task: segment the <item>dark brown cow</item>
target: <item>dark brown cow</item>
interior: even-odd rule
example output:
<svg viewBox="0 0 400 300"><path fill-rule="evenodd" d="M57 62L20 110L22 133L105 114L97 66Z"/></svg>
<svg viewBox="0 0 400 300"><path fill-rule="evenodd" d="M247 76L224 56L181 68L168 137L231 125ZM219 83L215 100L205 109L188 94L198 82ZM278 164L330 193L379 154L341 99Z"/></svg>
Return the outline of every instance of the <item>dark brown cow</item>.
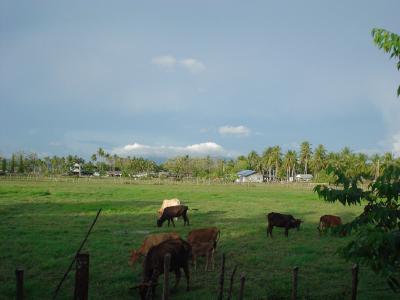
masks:
<svg viewBox="0 0 400 300"><path fill-rule="evenodd" d="M147 254L143 264L143 282L135 288L139 288L141 300L148 299L148 293L152 293L152 297L154 300L155 285L156 287L159 275L164 274L164 258L167 253L171 254L170 265L170 272L175 272L176 280L174 288L175 290L179 283L181 276L181 268L183 269L187 280L187 292L189 289L189 280L190 282L189 266L188 262L192 254L192 249L189 243L181 239L173 239L162 242L158 245L151 248ZM148 290L150 286L152 290Z"/></svg>
<svg viewBox="0 0 400 300"><path fill-rule="evenodd" d="M206 228L196 229L189 232L187 240L189 244L193 245L194 243L207 242L213 241L213 245L214 249L216 248L220 235L220 230L216 227L208 227L210 228Z"/></svg>
<svg viewBox="0 0 400 300"><path fill-rule="evenodd" d="M317 228L319 232L320 236L324 230L328 228L335 227L343 224L340 217L332 215L324 215L320 217L320 220L319 225ZM343 237L346 233L347 232L343 231L342 230L341 234Z"/></svg>
<svg viewBox="0 0 400 300"><path fill-rule="evenodd" d="M174 227L176 227L174 223L173 218L182 216L184 220L184 227L186 224L189 225L189 220L187 216L187 214L188 206L182 205L176 205L178 206L174 206L166 207L163 212L161 216L157 221L157 225L158 227L162 227L163 223L167 220L168 220L168 227L170 224L171 221Z"/></svg>
<svg viewBox="0 0 400 300"><path fill-rule="evenodd" d="M274 226L277 227L281 227L285 228L285 236L288 237L288 230L291 228L297 228L298 231L302 222L300 219L296 219L291 215L282 214L273 212L272 212L267 215L268 224L267 231L267 236L270 235L272 239L272 231Z"/></svg>

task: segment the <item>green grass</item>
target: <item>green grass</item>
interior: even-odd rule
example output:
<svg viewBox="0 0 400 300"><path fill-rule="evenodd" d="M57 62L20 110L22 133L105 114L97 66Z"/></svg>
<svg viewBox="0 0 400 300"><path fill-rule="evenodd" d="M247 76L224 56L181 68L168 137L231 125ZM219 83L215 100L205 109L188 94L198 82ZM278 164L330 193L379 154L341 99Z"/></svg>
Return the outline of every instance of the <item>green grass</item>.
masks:
<svg viewBox="0 0 400 300"><path fill-rule="evenodd" d="M217 225L222 231L215 264L219 270L222 252L226 253L227 264L226 287L234 265L238 265L237 279L234 286L234 294L237 295L239 285L238 274L246 274L245 299L286 299L290 297L291 283L291 268L299 265L299 299L349 299L351 284L351 264L334 255L336 248L348 242L351 237L341 238L327 236L319 238L316 228L320 216L324 214L340 215L345 222L360 214L362 207L345 207L339 204L330 204L318 199L310 190L281 185L258 185L250 186L228 185L158 185L116 184L108 181L90 182L24 182L0 181L0 299L11 299L15 297L15 268L21 266L25 271L25 289L26 299L49 299L67 267L99 208L104 209L83 251L90 252L90 299L137 299L137 293L128 289L140 282L141 276L141 265L133 271L127 264L130 249L138 247L147 233L165 232L175 230L185 238L190 229ZM192 291L186 294L184 279L171 299L216 299L219 271L203 273L204 262L200 260L197 272L192 271ZM156 213L163 199L178 198L193 209L189 214L191 227L183 227L183 222L179 220L175 229L164 227L156 228ZM360 267L359 299L395 299L383 280L366 268ZM274 239L266 238L266 213L271 211L289 213L304 220L300 231L290 230L288 239L284 237L282 229L274 229ZM59 299L72 299L74 277L72 272L62 287ZM162 293L159 286L158 297Z"/></svg>

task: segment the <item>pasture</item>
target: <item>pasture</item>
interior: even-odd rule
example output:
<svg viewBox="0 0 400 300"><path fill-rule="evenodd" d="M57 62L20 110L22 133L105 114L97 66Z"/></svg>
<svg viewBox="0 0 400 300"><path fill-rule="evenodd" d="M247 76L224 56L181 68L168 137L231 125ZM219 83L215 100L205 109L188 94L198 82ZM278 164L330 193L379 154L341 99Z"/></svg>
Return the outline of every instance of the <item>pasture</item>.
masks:
<svg viewBox="0 0 400 300"><path fill-rule="evenodd" d="M239 265L233 292L237 295L240 273L246 273L245 299L286 299L290 297L291 281L291 268L299 266L299 299L349 299L351 286L351 264L335 255L336 247L345 244L349 237L341 238L329 236L319 237L316 229L320 216L324 214L340 215L345 223L361 212L362 207L345 207L339 204L330 204L318 199L310 189L283 185L251 185L139 184L121 183L105 180L68 182L2 181L0 183L0 299L11 299L15 297L15 267L22 266L25 271L25 289L26 299L49 299L70 262L98 209L104 209L84 249L90 253L90 275L89 294L91 299L137 299L137 292L129 289L141 281L141 264L134 271L127 264L130 249L139 247L146 234L176 230L184 239L191 229L216 225L222 231L216 254L216 271L203 272L204 260L199 260L197 272L192 271L192 290L187 293L183 279L177 291L171 299L215 299L217 294L221 254L226 252L226 288L234 265ZM182 219L176 222L176 228L156 228L156 213L163 199L176 198L194 210L189 210L190 227L184 227ZM359 299L395 299L385 282L364 267L360 267ZM283 234L283 229L274 228L274 239L266 238L266 213L272 211L291 214L304 221L299 232L290 229L288 239ZM60 293L59 299L72 299L74 275L71 272ZM156 295L161 296L162 276ZM172 283L176 280L171 276Z"/></svg>

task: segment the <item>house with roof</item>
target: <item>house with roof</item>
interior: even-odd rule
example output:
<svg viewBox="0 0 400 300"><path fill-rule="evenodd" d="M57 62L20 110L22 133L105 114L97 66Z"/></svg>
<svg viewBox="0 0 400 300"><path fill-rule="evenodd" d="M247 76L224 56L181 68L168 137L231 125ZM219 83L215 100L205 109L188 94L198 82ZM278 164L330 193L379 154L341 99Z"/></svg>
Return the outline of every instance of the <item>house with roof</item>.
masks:
<svg viewBox="0 0 400 300"><path fill-rule="evenodd" d="M304 182L312 181L313 177L313 175L309 174L298 174L295 176L295 180L298 181L306 181Z"/></svg>
<svg viewBox="0 0 400 300"><path fill-rule="evenodd" d="M257 172L253 170L242 170L237 173L238 178L236 180L237 183L244 183L248 182L257 183L262 183L263 181L263 174Z"/></svg>

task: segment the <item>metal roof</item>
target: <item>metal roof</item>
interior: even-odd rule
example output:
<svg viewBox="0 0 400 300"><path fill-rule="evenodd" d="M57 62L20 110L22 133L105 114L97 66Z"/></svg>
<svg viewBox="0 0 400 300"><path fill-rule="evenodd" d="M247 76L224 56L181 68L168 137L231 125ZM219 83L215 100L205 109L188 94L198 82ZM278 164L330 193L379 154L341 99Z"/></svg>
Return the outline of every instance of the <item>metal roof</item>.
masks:
<svg viewBox="0 0 400 300"><path fill-rule="evenodd" d="M237 175L242 177L246 177L252 175L256 173L256 171L252 170L242 170L238 172Z"/></svg>

